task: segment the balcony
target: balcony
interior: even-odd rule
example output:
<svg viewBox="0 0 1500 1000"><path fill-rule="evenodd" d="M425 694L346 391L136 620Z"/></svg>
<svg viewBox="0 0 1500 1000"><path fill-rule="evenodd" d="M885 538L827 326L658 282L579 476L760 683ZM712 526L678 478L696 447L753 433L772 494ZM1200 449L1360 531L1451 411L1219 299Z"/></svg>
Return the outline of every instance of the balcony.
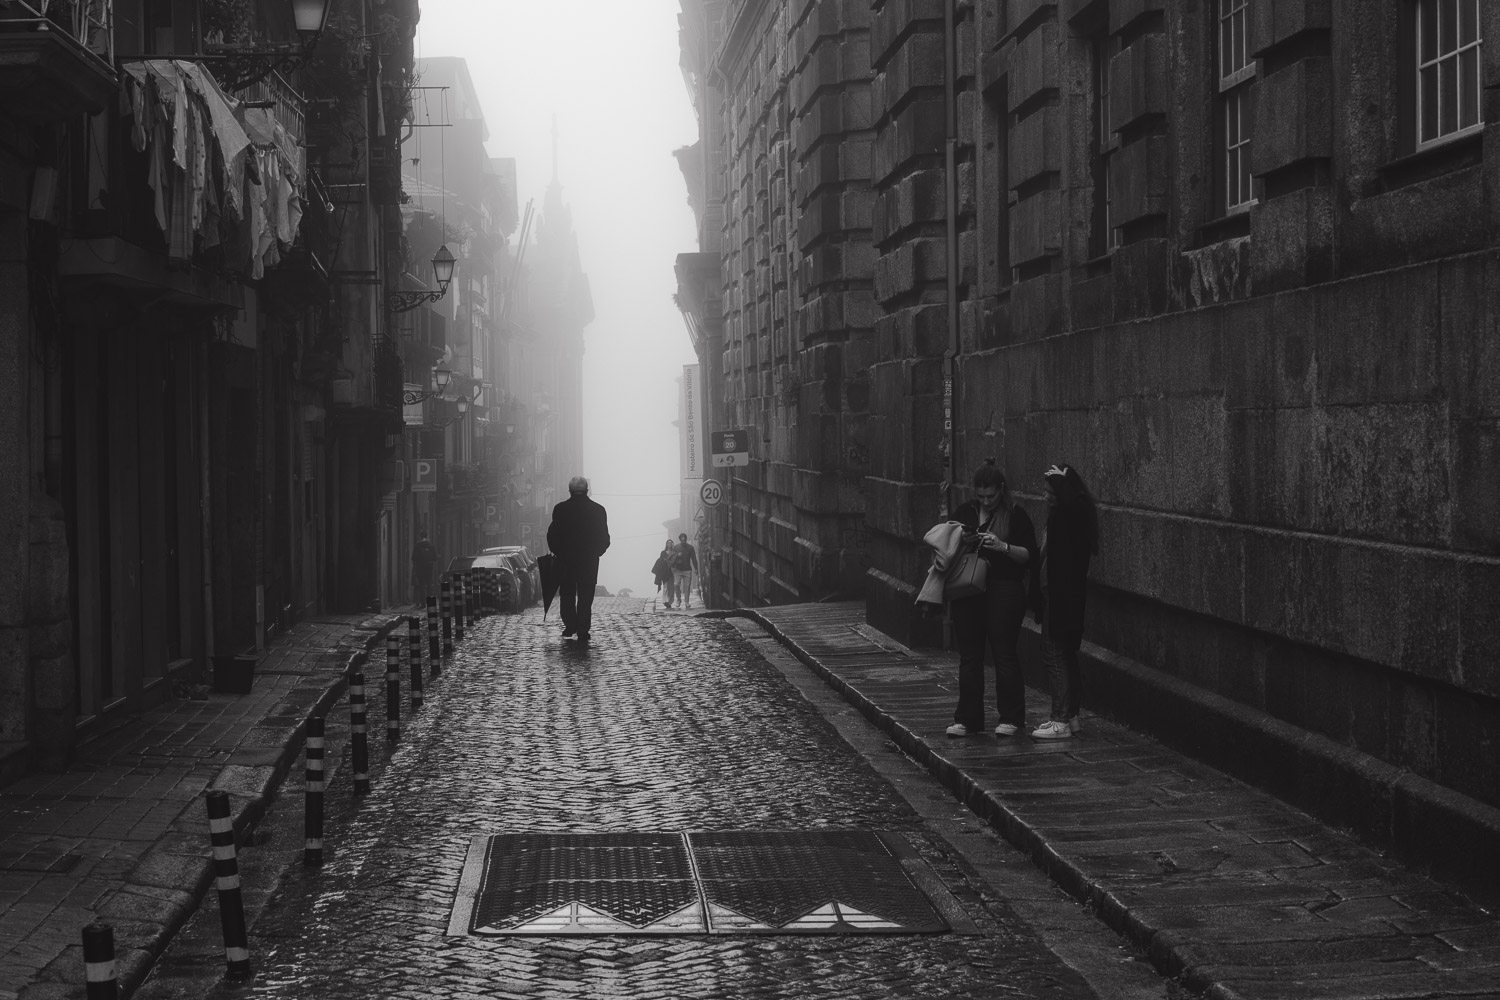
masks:
<svg viewBox="0 0 1500 1000"><path fill-rule="evenodd" d="M68 7L57 7L50 18L25 0L8 0L0 5L0 93L5 93L4 113L36 125L52 123L83 113L94 114L104 109L117 93L118 80L113 68L110 27L111 0L81 0Z"/></svg>
<svg viewBox="0 0 1500 1000"><path fill-rule="evenodd" d="M118 109L111 101L102 142L85 153L79 147L75 176L96 178L97 190L74 192L72 231L79 237L64 243L64 275L155 287L182 285L184 295L208 305L228 305L221 287L202 295L183 280L200 271L203 285L223 284L228 276L259 281L298 244L302 205L320 200L309 196L303 139L306 132L302 98L280 77L268 77L247 90L245 103L231 104L205 65L177 60L149 59L122 63L122 100ZM183 121L188 126L180 144L190 149L203 138L217 148L201 183L194 183L174 146L174 129ZM141 265L131 277L108 265L123 255ZM247 173L256 183L243 184Z"/></svg>

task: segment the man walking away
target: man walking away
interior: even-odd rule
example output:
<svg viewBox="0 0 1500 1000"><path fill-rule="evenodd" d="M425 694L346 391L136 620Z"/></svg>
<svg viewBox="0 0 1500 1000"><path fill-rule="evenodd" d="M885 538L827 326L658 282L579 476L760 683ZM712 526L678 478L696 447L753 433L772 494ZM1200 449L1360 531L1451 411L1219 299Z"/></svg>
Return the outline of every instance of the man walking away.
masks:
<svg viewBox="0 0 1500 1000"><path fill-rule="evenodd" d="M559 578L558 596L565 638L575 636L585 645L590 639L592 602L595 594L600 556L608 549L610 542L605 508L588 498L589 481L581 476L574 476L569 483L569 499L555 505L547 534L547 544L556 558Z"/></svg>
<svg viewBox="0 0 1500 1000"><path fill-rule="evenodd" d="M672 567L678 597L684 608L690 609L693 578L698 568L698 562L695 548L689 543L687 533L681 533L673 552Z"/></svg>
<svg viewBox="0 0 1500 1000"><path fill-rule="evenodd" d="M426 598L431 593L434 570L437 560L437 552L429 540L426 531L421 531L412 551L412 586L415 602L424 606Z"/></svg>

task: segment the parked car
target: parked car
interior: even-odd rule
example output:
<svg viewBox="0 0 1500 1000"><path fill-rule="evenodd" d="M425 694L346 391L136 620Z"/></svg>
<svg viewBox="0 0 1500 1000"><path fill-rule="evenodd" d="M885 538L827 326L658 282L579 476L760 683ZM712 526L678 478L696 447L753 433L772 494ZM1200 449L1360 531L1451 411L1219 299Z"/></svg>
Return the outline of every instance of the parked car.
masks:
<svg viewBox="0 0 1500 1000"><path fill-rule="evenodd" d="M510 545L483 549L484 556L501 555L511 557L512 562L523 581L522 586L524 592L521 607L529 606L541 599L541 589L540 572L535 558L524 546Z"/></svg>
<svg viewBox="0 0 1500 1000"><path fill-rule="evenodd" d="M497 578L500 608L518 609L527 605L526 595L530 590L530 581L525 579L525 573L503 554L495 553L482 553L476 556L457 557L450 561L447 572L485 572Z"/></svg>

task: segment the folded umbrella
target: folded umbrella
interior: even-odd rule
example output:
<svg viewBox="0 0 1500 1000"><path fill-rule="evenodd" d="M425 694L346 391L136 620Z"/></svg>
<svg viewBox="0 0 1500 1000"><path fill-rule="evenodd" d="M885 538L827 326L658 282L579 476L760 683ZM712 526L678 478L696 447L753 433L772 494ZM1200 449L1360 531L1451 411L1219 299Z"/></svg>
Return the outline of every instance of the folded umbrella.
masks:
<svg viewBox="0 0 1500 1000"><path fill-rule="evenodd" d="M537 557L537 566L540 578L544 611L544 622L553 599L556 594L560 584L559 573L555 554L548 553Z"/></svg>

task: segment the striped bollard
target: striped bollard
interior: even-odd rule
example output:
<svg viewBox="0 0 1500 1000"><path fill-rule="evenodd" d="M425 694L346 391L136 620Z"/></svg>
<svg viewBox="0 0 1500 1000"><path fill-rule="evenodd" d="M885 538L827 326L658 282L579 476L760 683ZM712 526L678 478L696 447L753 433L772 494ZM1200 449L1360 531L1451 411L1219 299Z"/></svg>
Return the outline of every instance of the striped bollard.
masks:
<svg viewBox="0 0 1500 1000"><path fill-rule="evenodd" d="M349 684L350 724L350 737L353 773L353 790L355 794L368 794L370 790L365 679L362 671L355 671L350 674ZM364 662L363 657L354 662L362 667Z"/></svg>
<svg viewBox="0 0 1500 1000"><path fill-rule="evenodd" d="M424 703L421 627L421 618L416 616L408 617L409 637L408 655L413 709L420 709Z"/></svg>
<svg viewBox="0 0 1500 1000"><path fill-rule="evenodd" d="M207 794L207 806L226 962L225 979L242 980L250 975L248 942L234 832L231 818L228 792L212 789Z"/></svg>
<svg viewBox="0 0 1500 1000"><path fill-rule="evenodd" d="M465 607L468 620L467 624L471 628L477 623L478 603L478 575L471 571L465 575Z"/></svg>
<svg viewBox="0 0 1500 1000"><path fill-rule="evenodd" d="M437 662L441 656L440 620L438 608L437 597L429 595L426 600L427 616L427 625L429 648L429 657L433 662L433 673L436 674L438 670Z"/></svg>
<svg viewBox="0 0 1500 1000"><path fill-rule="evenodd" d="M86 1000L118 1000L119 995L118 988L112 926L100 923L93 923L84 927L82 932L86 982Z"/></svg>
<svg viewBox="0 0 1500 1000"><path fill-rule="evenodd" d="M399 640L388 636L386 652L387 656L386 678L387 692L386 704L387 734L388 740L394 741L399 739L401 729L400 712L400 651Z"/></svg>
<svg viewBox="0 0 1500 1000"><path fill-rule="evenodd" d="M466 624L465 607L465 588L466 578L464 572L456 573L453 583L453 606L454 638L455 644L462 641L464 637Z"/></svg>
<svg viewBox="0 0 1500 1000"><path fill-rule="evenodd" d="M304 866L319 867L323 862L323 813L325 784L324 771L324 720L320 717L309 717L305 742L306 761L304 826L305 832Z"/></svg>
<svg viewBox="0 0 1500 1000"><path fill-rule="evenodd" d="M450 575L445 575L441 583L441 617L442 639L442 656L450 656L454 653L452 612L453 608L452 580Z"/></svg>

